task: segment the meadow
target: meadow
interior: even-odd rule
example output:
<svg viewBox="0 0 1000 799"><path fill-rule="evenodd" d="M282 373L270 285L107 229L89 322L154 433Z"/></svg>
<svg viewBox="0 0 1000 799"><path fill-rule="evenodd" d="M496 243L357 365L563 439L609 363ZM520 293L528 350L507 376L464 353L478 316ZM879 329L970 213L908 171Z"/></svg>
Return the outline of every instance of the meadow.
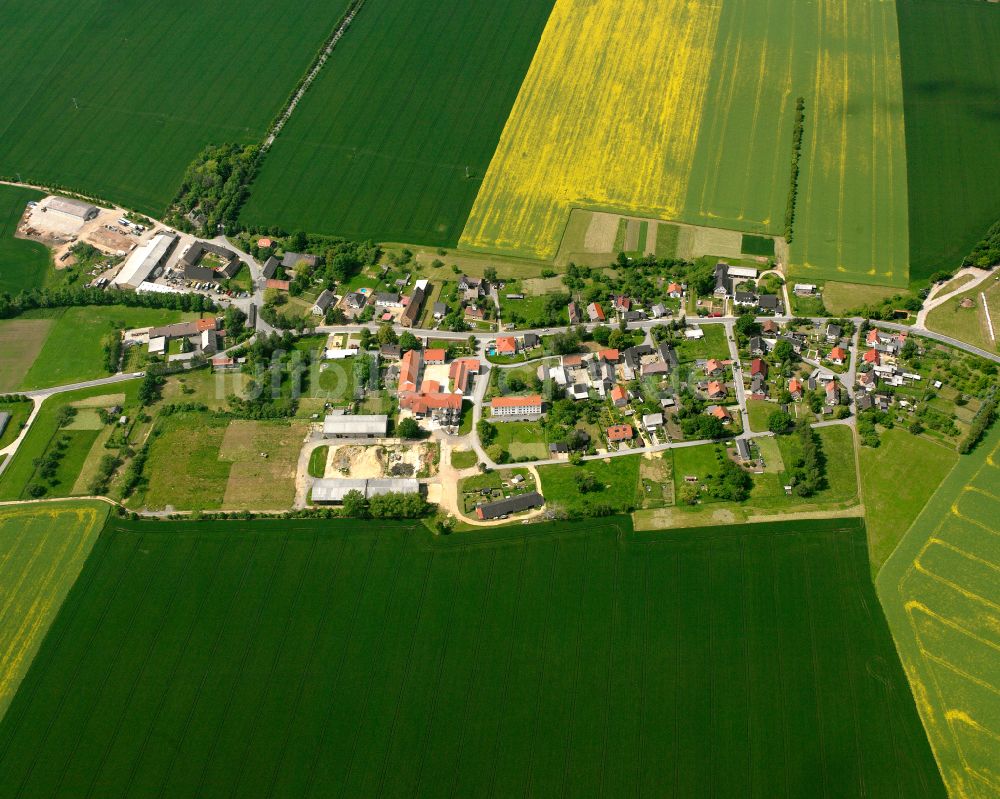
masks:
<svg viewBox="0 0 1000 799"><path fill-rule="evenodd" d="M873 574L877 572L896 546L942 481L959 459L957 452L925 437L915 436L904 429L897 427L880 433L881 445L877 448L859 447L861 481ZM914 464L921 464L919 469L913 468Z"/></svg>
<svg viewBox="0 0 1000 799"><path fill-rule="evenodd" d="M1000 183L995 178L1000 152L1000 54L995 43L1000 39L1000 7L974 0L901 0L897 3L907 150L911 275L914 282L924 281L937 270L955 268L1000 215Z"/></svg>
<svg viewBox="0 0 1000 799"><path fill-rule="evenodd" d="M299 796L623 796L843 795L844 787L870 797L944 797L941 784L867 573L863 525L852 520L634 534L626 517L597 522L537 525L440 537L396 523L317 520L238 522L109 522L0 727L0 794L29 796Z"/></svg>
<svg viewBox="0 0 1000 799"><path fill-rule="evenodd" d="M235 0L206 3L185 0L168 4L143 0L112 10L96 0L70 4L59 0L43 0L39 6L5 8L3 25L8 39L0 82L0 97L7 112L0 124L0 175L91 193L159 217L178 190L185 168L207 144L258 142L344 11L347 2L297 2L291 15L287 0L263 0L250 5ZM198 38L191 46L176 46L175 36Z"/></svg>
<svg viewBox="0 0 1000 799"><path fill-rule="evenodd" d="M958 294L927 314L926 325L928 329L941 333L976 346L988 352L998 352L998 336L1000 336L1000 282L990 279L974 288ZM960 303L966 299L972 300L972 308L963 308ZM983 294L989 306L989 318L983 305Z"/></svg>
<svg viewBox="0 0 1000 799"><path fill-rule="evenodd" d="M908 245L905 157L895 12L892 2L831 3L806 10L788 0L732 3L630 0L624 3L557 0L462 236L461 246L551 260L572 207L582 207L756 233L782 235L789 183L796 96L805 98L805 125L791 261L793 273L808 278L848 276L859 282L906 285Z"/></svg>
<svg viewBox="0 0 1000 799"><path fill-rule="evenodd" d="M582 515L597 515L594 508L599 508L604 512L628 512L638 506L639 475L641 458L637 455L586 461L579 466L567 465L549 465L537 467L542 483L541 491L545 497L548 509L558 509ZM580 474L589 474L595 478L597 486L595 490L584 493L579 490L577 479Z"/></svg>
<svg viewBox="0 0 1000 799"><path fill-rule="evenodd" d="M419 0L368 0L267 156L241 218L248 224L272 225L364 238L438 245L456 244L550 10L552 0L445 0L429 5Z"/></svg>
<svg viewBox="0 0 1000 799"><path fill-rule="evenodd" d="M17 360L25 368L18 389L29 390L69 384L109 376L104 364L103 338L110 333L132 328L166 324L198 318L198 314L165 309L117 306L88 306L34 310L11 320L0 321L0 337L7 325L17 326L42 320L51 320L51 326L46 329L43 343L29 363L22 359ZM28 352L34 352L38 342L33 342Z"/></svg>
<svg viewBox="0 0 1000 799"><path fill-rule="evenodd" d="M1000 604L1000 539L996 520L1000 511L1000 429L995 428L973 453L962 458L931 498L878 575L877 588L920 713L945 782L952 796L973 799L994 797L1000 789L1000 671L997 608Z"/></svg>
<svg viewBox="0 0 1000 799"><path fill-rule="evenodd" d="M97 431L60 428L59 412L65 405L93 405L101 407L132 402L139 385L139 380L130 380L110 386L102 386L57 394L45 400L28 433L0 478L0 500L29 499L27 489L36 479L37 468L35 462L47 452L57 438L66 435L69 439L69 445L60 463L57 476L60 484L49 488L49 495L66 496L71 493L97 436Z"/></svg>
<svg viewBox="0 0 1000 799"><path fill-rule="evenodd" d="M98 502L68 502L39 505L7 506L0 508L0 661L0 719L4 715L70 588L74 583L102 529L108 512L108 505Z"/></svg>
<svg viewBox="0 0 1000 799"><path fill-rule="evenodd" d="M13 238L27 201L36 201L45 196L41 192L14 186L0 185L0 293L16 294L23 290L40 287L43 283L51 261L48 249L41 243Z"/></svg>

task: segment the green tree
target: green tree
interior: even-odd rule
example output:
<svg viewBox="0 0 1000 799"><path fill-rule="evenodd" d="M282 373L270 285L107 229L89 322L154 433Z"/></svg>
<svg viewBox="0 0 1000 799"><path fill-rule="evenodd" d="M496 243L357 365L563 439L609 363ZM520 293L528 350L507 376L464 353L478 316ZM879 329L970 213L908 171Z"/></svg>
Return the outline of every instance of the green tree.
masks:
<svg viewBox="0 0 1000 799"><path fill-rule="evenodd" d="M768 418L768 429L775 434L784 434L790 431L794 423L793 417L788 413L782 410L778 410L771 413Z"/></svg>
<svg viewBox="0 0 1000 799"><path fill-rule="evenodd" d="M489 445L495 440L498 431L494 424L485 419L481 419L477 425L477 433L481 443L484 447Z"/></svg>
<svg viewBox="0 0 1000 799"><path fill-rule="evenodd" d="M379 328L375 336L377 343L381 346L397 343L398 339L397 335L391 323L385 321Z"/></svg>
<svg viewBox="0 0 1000 799"><path fill-rule="evenodd" d="M344 515L354 518L365 518L368 514L368 504L363 493L358 490L351 490L344 496L343 503L343 509Z"/></svg>
<svg viewBox="0 0 1000 799"><path fill-rule="evenodd" d="M400 422L396 429L399 437L406 439L416 439L422 437L422 431L418 423L411 417L407 417Z"/></svg>

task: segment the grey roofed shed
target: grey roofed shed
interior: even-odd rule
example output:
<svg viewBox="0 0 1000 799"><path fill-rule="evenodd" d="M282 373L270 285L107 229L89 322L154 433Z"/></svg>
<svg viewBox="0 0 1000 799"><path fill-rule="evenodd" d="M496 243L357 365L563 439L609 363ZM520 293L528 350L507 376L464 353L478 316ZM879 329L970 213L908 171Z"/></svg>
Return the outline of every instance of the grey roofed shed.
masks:
<svg viewBox="0 0 1000 799"><path fill-rule="evenodd" d="M312 490L312 502L317 503L341 503L350 491L359 491L365 498L390 493L403 493L407 494L418 493L420 489L418 480L411 478L367 479L345 478L329 478L314 480Z"/></svg>
<svg viewBox="0 0 1000 799"><path fill-rule="evenodd" d="M96 217L100 210L95 206L86 202L71 198L57 197L50 200L46 206L48 209L57 211L87 221Z"/></svg>
<svg viewBox="0 0 1000 799"><path fill-rule="evenodd" d="M387 435L388 417L384 415L349 415L337 416L329 415L324 419L323 428L323 435L330 437L374 437Z"/></svg>
<svg viewBox="0 0 1000 799"><path fill-rule="evenodd" d="M263 265L262 274L265 279L271 279L275 277L278 266L282 263L275 257L271 255Z"/></svg>

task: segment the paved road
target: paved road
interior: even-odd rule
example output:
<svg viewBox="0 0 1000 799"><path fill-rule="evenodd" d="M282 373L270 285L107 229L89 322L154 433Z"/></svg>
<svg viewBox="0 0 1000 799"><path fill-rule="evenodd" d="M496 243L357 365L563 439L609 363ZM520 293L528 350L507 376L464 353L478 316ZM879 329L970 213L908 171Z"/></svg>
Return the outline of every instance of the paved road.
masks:
<svg viewBox="0 0 1000 799"><path fill-rule="evenodd" d="M108 377L47 388L21 392L25 396L33 398L43 398L60 393L114 384L144 377L145 372L136 372L134 373L119 373Z"/></svg>

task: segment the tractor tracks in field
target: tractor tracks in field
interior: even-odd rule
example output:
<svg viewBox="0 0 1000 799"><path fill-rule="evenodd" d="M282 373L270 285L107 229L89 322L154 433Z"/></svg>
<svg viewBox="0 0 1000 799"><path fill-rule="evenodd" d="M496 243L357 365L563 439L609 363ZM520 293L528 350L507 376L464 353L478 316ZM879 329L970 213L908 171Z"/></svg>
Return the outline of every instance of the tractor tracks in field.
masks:
<svg viewBox="0 0 1000 799"><path fill-rule="evenodd" d="M355 0L349 6L336 28L315 57L307 72L293 91L282 110L269 129L261 145L260 156L264 155L269 149L284 126L295 110L299 102L327 62L329 57L360 10L364 5L366 0Z"/></svg>

